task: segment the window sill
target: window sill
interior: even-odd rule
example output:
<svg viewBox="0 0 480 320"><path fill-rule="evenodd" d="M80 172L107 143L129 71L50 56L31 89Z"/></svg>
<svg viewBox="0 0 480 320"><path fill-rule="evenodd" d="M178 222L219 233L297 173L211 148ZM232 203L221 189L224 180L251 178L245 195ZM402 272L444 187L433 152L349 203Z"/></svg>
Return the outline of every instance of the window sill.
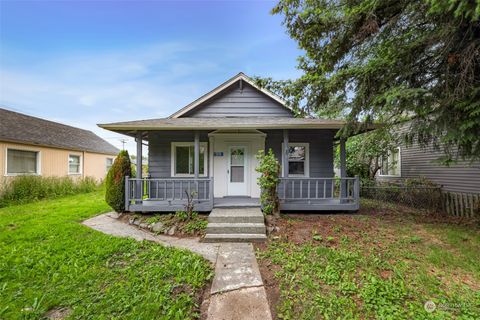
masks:
<svg viewBox="0 0 480 320"><path fill-rule="evenodd" d="M68 173L69 176L77 176L82 175L82 173Z"/></svg>
<svg viewBox="0 0 480 320"><path fill-rule="evenodd" d="M41 176L41 174L39 173L20 173L16 174L8 173L3 175L6 177L10 177L25 176Z"/></svg>
<svg viewBox="0 0 480 320"><path fill-rule="evenodd" d="M172 178L193 178L196 176L192 175L173 175ZM204 175L199 175L199 178L208 178L208 176Z"/></svg>

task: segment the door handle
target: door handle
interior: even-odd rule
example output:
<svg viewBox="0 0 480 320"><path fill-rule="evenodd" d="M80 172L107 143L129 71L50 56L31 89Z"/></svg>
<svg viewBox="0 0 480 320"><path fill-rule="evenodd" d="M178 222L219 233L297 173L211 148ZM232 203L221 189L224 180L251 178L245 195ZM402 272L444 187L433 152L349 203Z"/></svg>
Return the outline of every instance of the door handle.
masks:
<svg viewBox="0 0 480 320"><path fill-rule="evenodd" d="M229 169L227 169L227 174L229 174Z"/></svg>

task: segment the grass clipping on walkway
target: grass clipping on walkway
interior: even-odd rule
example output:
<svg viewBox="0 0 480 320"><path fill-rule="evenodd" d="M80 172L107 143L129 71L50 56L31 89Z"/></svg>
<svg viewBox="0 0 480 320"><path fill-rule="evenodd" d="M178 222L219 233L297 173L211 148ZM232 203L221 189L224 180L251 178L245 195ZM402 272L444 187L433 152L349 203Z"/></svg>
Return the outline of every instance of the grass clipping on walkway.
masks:
<svg viewBox="0 0 480 320"><path fill-rule="evenodd" d="M109 210L100 192L96 192L0 209L0 319L39 319L53 310L65 310L71 319L98 319L102 318L139 319L189 319L198 317L198 297L212 274L209 264L203 258L183 250L163 247L155 243L137 241L105 235L81 225L80 221Z"/></svg>
<svg viewBox="0 0 480 320"><path fill-rule="evenodd" d="M446 222L441 218L424 216L422 211L394 206L385 208L383 204L371 201L365 203L359 215L285 216L280 220L280 232L265 245L258 245L259 262L273 309L279 319L453 319L478 319L480 312L480 231L478 224L461 225L454 221ZM424 304L431 299L438 307L431 313L426 312Z"/></svg>

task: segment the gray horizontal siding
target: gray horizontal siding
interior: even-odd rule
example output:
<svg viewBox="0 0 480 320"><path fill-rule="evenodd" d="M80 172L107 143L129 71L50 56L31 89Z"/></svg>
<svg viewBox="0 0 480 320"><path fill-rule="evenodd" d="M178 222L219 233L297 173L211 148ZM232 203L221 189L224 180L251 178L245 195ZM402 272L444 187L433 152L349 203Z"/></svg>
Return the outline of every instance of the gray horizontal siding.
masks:
<svg viewBox="0 0 480 320"><path fill-rule="evenodd" d="M449 166L444 166L435 161L442 156L442 150L436 150L432 147L422 148L416 143L408 146L404 144L400 144L401 154L401 178L389 177L378 177L378 179L383 181L388 180L400 180L410 178L417 178L424 177L442 186L445 191L472 193L480 193L480 160L472 163L468 161L462 161L456 164ZM399 129L399 133L409 129L407 124L404 127Z"/></svg>
<svg viewBox="0 0 480 320"><path fill-rule="evenodd" d="M149 132L149 154L148 159L149 169L149 173L152 178L164 178L171 177L171 142L194 142L194 131L163 131L161 132ZM203 130L200 134L200 142L208 142L208 132ZM207 164L207 171L208 169L208 162Z"/></svg>
<svg viewBox="0 0 480 320"><path fill-rule="evenodd" d="M220 94L209 100L183 116L184 117L254 117L258 116L263 117L293 117L292 113L282 105L247 83L243 82L243 89L241 90L238 82L237 82Z"/></svg>
<svg viewBox="0 0 480 320"><path fill-rule="evenodd" d="M310 177L334 177L333 154L333 140L336 132L332 130L308 130L289 130L289 142L296 142L309 143L309 158L310 162L309 165ZM283 130L263 130L267 135L265 145L267 151L271 148L281 164L281 147L283 140Z"/></svg>
<svg viewBox="0 0 480 320"><path fill-rule="evenodd" d="M289 140L292 142L298 142L309 143L310 154L309 157L310 177L334 177L333 164L333 138L336 132L332 130L289 130ZM149 153L148 160L150 177L155 178L164 178L171 177L171 142L193 142L195 133L187 131L164 131L162 132L149 132ZM283 141L283 130L263 130L267 134L266 141L266 151L271 147L277 157L281 163L281 145ZM200 142L208 142L208 131L202 131L200 135Z"/></svg>

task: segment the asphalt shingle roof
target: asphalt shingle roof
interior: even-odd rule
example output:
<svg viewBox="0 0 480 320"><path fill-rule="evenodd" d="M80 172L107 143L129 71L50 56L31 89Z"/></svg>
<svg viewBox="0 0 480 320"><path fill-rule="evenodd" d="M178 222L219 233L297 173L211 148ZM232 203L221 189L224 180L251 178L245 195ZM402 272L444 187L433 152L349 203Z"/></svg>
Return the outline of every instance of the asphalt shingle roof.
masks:
<svg viewBox="0 0 480 320"><path fill-rule="evenodd" d="M54 147L64 149L83 151L112 155L115 155L120 151L109 143L96 135L90 131L46 120L11 111L0 108L0 141L5 141Z"/></svg>
<svg viewBox="0 0 480 320"><path fill-rule="evenodd" d="M142 120L135 121L121 122L106 124L98 124L102 128L115 131L140 130L162 130L213 129L259 129L288 128L294 129L311 128L337 129L342 128L345 122L340 120L312 119L303 118L275 117L270 118L266 117L242 117L208 118L196 118L191 117L187 118L169 118Z"/></svg>

